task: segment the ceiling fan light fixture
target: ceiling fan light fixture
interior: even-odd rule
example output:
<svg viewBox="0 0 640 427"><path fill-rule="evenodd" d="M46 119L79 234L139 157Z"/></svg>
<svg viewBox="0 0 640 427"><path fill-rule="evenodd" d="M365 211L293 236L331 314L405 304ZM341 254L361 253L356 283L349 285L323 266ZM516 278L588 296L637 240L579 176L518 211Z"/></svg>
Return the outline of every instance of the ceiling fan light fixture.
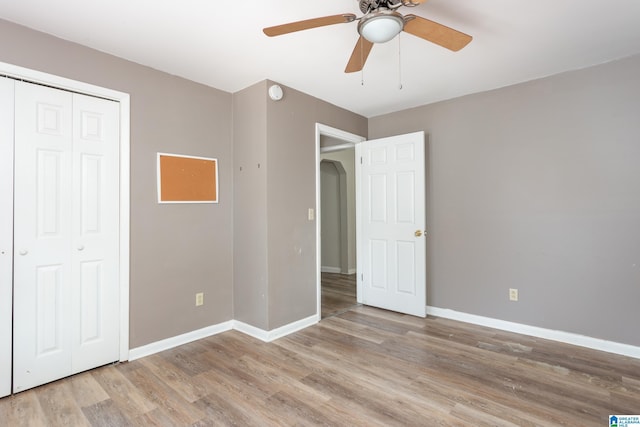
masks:
<svg viewBox="0 0 640 427"><path fill-rule="evenodd" d="M401 14L393 11L382 11L371 13L362 18L358 25L358 33L367 40L373 43L384 43L391 40L404 29L404 20Z"/></svg>

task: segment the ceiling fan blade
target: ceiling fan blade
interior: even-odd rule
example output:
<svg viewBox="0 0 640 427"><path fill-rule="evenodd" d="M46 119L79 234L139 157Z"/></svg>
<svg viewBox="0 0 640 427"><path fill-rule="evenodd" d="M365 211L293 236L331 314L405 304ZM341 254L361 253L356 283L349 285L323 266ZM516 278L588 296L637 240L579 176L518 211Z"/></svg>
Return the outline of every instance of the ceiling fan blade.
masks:
<svg viewBox="0 0 640 427"><path fill-rule="evenodd" d="M345 73L350 73L360 71L362 70L370 52L374 44L361 36L360 37L355 46L351 56L347 65L345 69Z"/></svg>
<svg viewBox="0 0 640 427"><path fill-rule="evenodd" d="M342 23L348 23L353 21L356 19L356 15L347 13L346 14L342 14L316 18L300 21L264 28L263 31L267 36L271 37L308 29L325 26Z"/></svg>
<svg viewBox="0 0 640 427"><path fill-rule="evenodd" d="M410 14L405 16L405 22L403 30L404 31L453 51L458 51L467 45L473 38L468 35L438 23L415 15Z"/></svg>

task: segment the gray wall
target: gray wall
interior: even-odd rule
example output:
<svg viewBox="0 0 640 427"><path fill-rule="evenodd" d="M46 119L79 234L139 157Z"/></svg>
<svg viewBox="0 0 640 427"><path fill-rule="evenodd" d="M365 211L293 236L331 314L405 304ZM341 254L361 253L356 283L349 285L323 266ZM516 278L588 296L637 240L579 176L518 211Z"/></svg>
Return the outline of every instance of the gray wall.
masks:
<svg viewBox="0 0 640 427"><path fill-rule="evenodd" d="M131 97L131 205L130 344L132 348L232 319L232 191L231 94L173 76L20 26L0 20L0 61L57 75L129 93ZM220 203L216 205L158 205L156 191L156 155L157 151L219 158ZM195 292L205 292L205 306L195 308Z"/></svg>
<svg viewBox="0 0 640 427"><path fill-rule="evenodd" d="M369 122L370 139L421 130L428 134L427 210L428 246L428 305L636 345L640 345L638 302L640 298L640 55L619 61L488 92L373 118ZM508 301L508 288L519 288L520 302Z"/></svg>
<svg viewBox="0 0 640 427"><path fill-rule="evenodd" d="M234 127L234 225L234 318L264 330L268 330L268 284L267 239L268 226L267 217L267 106L265 95L267 91L267 82L263 81L233 95Z"/></svg>
<svg viewBox="0 0 640 427"><path fill-rule="evenodd" d="M355 133L366 134L367 122L365 118L284 86L284 98L276 103L268 98L267 89L273 82L267 80L256 84L233 95L234 111L234 288L234 319L265 330L271 330L315 314L317 310L316 289L316 258L315 221L308 221L308 208L316 209L316 172L315 124L319 122Z"/></svg>
<svg viewBox="0 0 640 427"><path fill-rule="evenodd" d="M367 119L363 117L283 85L285 93L281 102L267 101L267 159L268 165L267 198L269 286L269 330L312 315L316 313L316 254L315 221L309 221L307 217L309 207L316 209L316 170L315 127L317 122L352 133L367 136Z"/></svg>

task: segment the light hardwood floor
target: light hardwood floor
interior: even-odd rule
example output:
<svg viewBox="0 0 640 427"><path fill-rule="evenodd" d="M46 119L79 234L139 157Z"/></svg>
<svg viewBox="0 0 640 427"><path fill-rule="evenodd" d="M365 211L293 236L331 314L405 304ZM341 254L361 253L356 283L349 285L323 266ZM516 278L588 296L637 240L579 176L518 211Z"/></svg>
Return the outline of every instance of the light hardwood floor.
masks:
<svg viewBox="0 0 640 427"><path fill-rule="evenodd" d="M321 273L321 318L329 317L344 312L357 304L356 297L356 274L347 275L335 273Z"/></svg>
<svg viewBox="0 0 640 427"><path fill-rule="evenodd" d="M209 426L213 425L262 426L280 425L385 426L606 426L609 414L640 414L640 360L605 353L438 318L421 319L367 307L356 307L344 313L322 320L319 324L270 343L264 343L234 331L224 333L128 363L104 367L0 400L0 424L11 426Z"/></svg>

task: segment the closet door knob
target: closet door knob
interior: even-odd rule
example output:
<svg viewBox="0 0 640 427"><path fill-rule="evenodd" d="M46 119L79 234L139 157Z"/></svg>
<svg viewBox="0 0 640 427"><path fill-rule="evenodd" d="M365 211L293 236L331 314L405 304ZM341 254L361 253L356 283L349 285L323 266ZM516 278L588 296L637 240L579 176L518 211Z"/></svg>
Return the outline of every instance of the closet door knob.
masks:
<svg viewBox="0 0 640 427"><path fill-rule="evenodd" d="M26 250L23 250L19 251L19 254L22 256L24 256L28 254L28 251Z"/></svg>
<svg viewBox="0 0 640 427"><path fill-rule="evenodd" d="M78 246L77 250L79 251L83 251L85 247L83 245L79 245L81 246Z"/></svg>

